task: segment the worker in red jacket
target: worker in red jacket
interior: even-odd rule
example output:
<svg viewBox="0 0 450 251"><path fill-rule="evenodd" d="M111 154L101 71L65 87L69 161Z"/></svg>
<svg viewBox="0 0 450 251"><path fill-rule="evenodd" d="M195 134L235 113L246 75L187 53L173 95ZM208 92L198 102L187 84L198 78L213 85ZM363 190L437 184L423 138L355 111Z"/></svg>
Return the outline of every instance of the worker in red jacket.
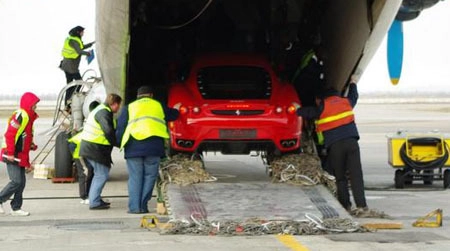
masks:
<svg viewBox="0 0 450 251"><path fill-rule="evenodd" d="M29 150L37 150L37 145L34 144L33 139L33 126L34 122L38 117L37 113L35 112L37 103L41 100L36 95L30 92L27 92L22 95L20 102L20 108L14 112L9 119L1 150L2 161L6 163L10 182L0 191L0 214L4 214L3 203L7 201L13 194L14 196L10 203L12 208L11 215L16 216L27 216L31 213L21 210L23 198L22 197L26 182L26 178L25 174L26 170L33 170L29 161Z"/></svg>

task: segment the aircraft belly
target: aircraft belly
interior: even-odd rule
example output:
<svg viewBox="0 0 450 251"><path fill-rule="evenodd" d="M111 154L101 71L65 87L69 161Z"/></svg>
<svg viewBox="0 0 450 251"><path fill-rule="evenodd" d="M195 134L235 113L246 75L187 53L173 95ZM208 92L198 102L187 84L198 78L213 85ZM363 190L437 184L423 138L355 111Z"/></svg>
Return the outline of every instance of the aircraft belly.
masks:
<svg viewBox="0 0 450 251"><path fill-rule="evenodd" d="M167 188L167 200L169 207L170 217L176 220L190 220L192 215L198 219L206 219L210 221L239 220L245 220L251 218L259 218L265 220L290 220L297 221L306 220L305 214L312 214L322 219L335 217L344 218L350 218L349 214L345 210L331 193L323 185L313 186L295 186L287 184L266 182L226 183L202 183L185 186L169 184Z"/></svg>

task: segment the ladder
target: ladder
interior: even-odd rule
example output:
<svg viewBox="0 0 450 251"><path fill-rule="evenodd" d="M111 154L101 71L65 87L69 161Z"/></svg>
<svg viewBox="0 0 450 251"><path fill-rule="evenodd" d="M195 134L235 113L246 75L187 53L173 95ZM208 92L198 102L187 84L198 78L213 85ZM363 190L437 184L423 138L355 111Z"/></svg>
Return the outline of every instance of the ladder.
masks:
<svg viewBox="0 0 450 251"><path fill-rule="evenodd" d="M50 135L49 139L44 145L38 152L34 158L31 163L35 165L36 164L42 164L54 149L55 145L56 138L59 134L59 133L64 131L68 132L73 130L74 124L74 120L70 112L65 109L64 103L64 99L67 89L74 87L79 87L73 92L72 96L86 89L89 91L94 83L100 81L100 78L95 77L91 77L85 81L83 80L75 80L64 87L60 91L56 102L56 106L53 118L52 127L49 129L41 133L41 135Z"/></svg>

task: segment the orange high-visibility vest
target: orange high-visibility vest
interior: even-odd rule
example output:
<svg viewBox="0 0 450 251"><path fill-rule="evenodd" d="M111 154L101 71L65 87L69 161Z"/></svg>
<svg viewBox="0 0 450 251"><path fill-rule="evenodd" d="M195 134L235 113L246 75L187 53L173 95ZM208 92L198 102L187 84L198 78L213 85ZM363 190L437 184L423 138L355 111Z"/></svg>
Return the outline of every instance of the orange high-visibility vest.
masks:
<svg viewBox="0 0 450 251"><path fill-rule="evenodd" d="M353 109L348 99L337 96L332 96L325 98L323 103L324 107L323 111L320 116L320 117L316 122L316 131L319 133L336 128L340 126L348 124L354 121L354 114Z"/></svg>

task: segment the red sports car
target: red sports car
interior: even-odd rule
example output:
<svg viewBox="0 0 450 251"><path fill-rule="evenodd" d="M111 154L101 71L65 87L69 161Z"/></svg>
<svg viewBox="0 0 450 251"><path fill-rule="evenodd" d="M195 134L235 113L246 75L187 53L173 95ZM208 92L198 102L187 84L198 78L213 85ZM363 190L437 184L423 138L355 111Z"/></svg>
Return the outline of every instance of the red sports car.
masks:
<svg viewBox="0 0 450 251"><path fill-rule="evenodd" d="M248 154L252 151L261 151L278 154L299 151L303 120L295 114L296 109L292 102L300 103L294 87L290 83L280 81L268 60L264 56L252 54L228 54L211 54L199 56L195 58L186 77L181 81L170 84L168 96L168 106L180 105L180 118L169 123L170 135L170 153L184 152L189 153L200 153L204 151L218 151L224 154Z"/></svg>

